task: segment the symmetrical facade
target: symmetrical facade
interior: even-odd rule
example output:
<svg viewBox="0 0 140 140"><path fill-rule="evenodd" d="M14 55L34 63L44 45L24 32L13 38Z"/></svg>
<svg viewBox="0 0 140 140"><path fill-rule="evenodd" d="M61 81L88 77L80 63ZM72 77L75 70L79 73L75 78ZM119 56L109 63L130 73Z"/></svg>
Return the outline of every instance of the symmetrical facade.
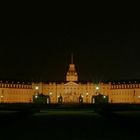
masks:
<svg viewBox="0 0 140 140"><path fill-rule="evenodd" d="M109 102L112 103L140 103L140 82L136 81L122 82L115 82L103 83L95 84L91 82L88 82L84 83L78 82L78 75L76 71L75 66L72 59L70 66L69 64L69 69L66 75L66 82L62 83L51 82L47 83L41 82L37 83L31 82L24 83L26 82L17 82L11 81L13 82L5 81L0 81L0 103L28 103L32 102L34 94L35 95L39 95L37 94L42 93L45 95L49 95L51 103L57 103L60 96L62 97L62 102L65 103L79 103L79 97L83 98L83 103L93 103L92 97L100 93L106 96L109 96Z"/></svg>

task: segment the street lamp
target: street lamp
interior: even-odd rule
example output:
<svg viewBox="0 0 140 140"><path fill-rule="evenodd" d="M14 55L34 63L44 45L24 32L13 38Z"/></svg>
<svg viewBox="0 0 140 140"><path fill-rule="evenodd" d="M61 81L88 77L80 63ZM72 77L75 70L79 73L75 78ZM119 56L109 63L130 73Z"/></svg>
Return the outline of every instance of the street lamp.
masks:
<svg viewBox="0 0 140 140"><path fill-rule="evenodd" d="M35 96L34 96L36 100L38 98L39 92L38 94L39 87L37 86L35 86Z"/></svg>
<svg viewBox="0 0 140 140"><path fill-rule="evenodd" d="M96 91L96 95L100 94L99 93L99 86L97 86L95 87Z"/></svg>

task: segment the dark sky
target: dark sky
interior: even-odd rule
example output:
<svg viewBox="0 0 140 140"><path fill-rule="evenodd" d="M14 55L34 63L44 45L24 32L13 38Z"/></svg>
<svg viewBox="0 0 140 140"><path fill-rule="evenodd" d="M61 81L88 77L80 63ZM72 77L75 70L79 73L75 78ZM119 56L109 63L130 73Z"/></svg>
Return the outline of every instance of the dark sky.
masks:
<svg viewBox="0 0 140 140"><path fill-rule="evenodd" d="M136 19L108 16L99 19L93 20L92 23L81 23L75 22L46 24L45 31L39 32L21 31L7 31L1 32L0 45L0 57L1 61L0 72L0 78L29 80L33 79L37 80L56 81L64 81L65 77L70 61L71 53L75 54L74 55L74 61L79 77L79 81L113 80L136 79L140 79L140 20Z"/></svg>

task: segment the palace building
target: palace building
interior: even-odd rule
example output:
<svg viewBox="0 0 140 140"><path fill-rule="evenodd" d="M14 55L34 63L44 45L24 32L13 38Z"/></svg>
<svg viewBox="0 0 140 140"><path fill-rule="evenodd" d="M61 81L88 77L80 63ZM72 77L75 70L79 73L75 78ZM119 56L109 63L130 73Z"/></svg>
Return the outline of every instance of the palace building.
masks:
<svg viewBox="0 0 140 140"><path fill-rule="evenodd" d="M6 81L0 81L0 103L29 103L33 102L33 97L34 95L37 99L37 95L41 94L41 93L50 97L50 102L53 103L58 103L58 102L60 98L62 99L62 103L79 103L79 99L82 99L83 103L94 103L93 99L92 97L96 95L100 94L104 95L104 97L108 96L109 98L109 102L112 103L140 103L140 81L131 81L111 82L105 83L101 82L97 84L96 84L92 82L78 82L78 75L76 71L75 64L73 63L73 59L72 57L71 63L67 72L66 77L66 81L57 83L58 82L47 82L49 83L41 82L38 83L34 82L26 82Z"/></svg>

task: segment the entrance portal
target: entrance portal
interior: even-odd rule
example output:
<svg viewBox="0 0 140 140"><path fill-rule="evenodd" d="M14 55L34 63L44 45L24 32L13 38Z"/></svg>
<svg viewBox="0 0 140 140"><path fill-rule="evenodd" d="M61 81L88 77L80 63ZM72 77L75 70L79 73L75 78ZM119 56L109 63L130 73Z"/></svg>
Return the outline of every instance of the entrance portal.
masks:
<svg viewBox="0 0 140 140"><path fill-rule="evenodd" d="M67 95L65 96L64 97L64 103L69 104L74 104L79 103L79 100L77 96L75 95Z"/></svg>

